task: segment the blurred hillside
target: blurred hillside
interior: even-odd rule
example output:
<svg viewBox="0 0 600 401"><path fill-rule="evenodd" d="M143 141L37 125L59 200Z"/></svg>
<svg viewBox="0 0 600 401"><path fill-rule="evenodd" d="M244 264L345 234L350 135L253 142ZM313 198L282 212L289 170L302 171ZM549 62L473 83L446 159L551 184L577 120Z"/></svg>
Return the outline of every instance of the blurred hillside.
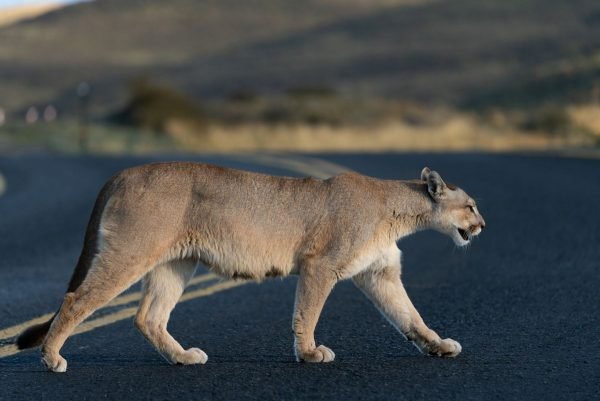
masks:
<svg viewBox="0 0 600 401"><path fill-rule="evenodd" d="M221 151L266 149L315 151L448 150L482 149L489 150L539 149L599 146L600 138L600 3L596 0L508 0L504 1L446 0L204 0L98 0L74 4L0 28L0 148L32 147L72 151L85 148L96 151L145 151L184 150Z"/></svg>
<svg viewBox="0 0 600 401"><path fill-rule="evenodd" d="M266 95L308 85L319 85L330 88L343 95L391 98L426 104L447 105L471 109L542 104L548 102L589 102L600 93L600 3L596 0L572 0L568 1L526 0L487 1L469 0L427 1L411 0L309 0L300 2L287 0L171 0L99 0L70 6L12 26L0 28L0 106L9 111L22 110L32 104L53 102L62 110L75 110L74 87L82 80L90 81L94 90L94 109L102 112L121 108L125 101L127 83L143 75L180 90L197 99L221 97L244 91Z"/></svg>

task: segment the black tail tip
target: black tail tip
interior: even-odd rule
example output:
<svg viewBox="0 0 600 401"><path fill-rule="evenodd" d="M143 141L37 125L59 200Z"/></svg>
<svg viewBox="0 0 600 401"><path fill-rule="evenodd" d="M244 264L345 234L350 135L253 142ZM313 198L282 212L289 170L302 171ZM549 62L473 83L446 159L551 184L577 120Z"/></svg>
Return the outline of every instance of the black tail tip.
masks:
<svg viewBox="0 0 600 401"><path fill-rule="evenodd" d="M19 350L31 348L41 345L50 327L52 320L41 324L35 325L27 329L22 333L18 337L15 342Z"/></svg>

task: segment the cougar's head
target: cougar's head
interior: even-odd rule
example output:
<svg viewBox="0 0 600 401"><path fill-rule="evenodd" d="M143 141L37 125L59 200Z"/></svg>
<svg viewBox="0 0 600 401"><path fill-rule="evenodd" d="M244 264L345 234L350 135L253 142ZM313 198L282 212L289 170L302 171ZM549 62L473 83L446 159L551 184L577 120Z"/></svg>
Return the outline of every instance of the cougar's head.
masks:
<svg viewBox="0 0 600 401"><path fill-rule="evenodd" d="M471 239L480 234L483 228L485 228L485 222L476 205L475 201L461 189L445 183L437 172L425 167L421 173L421 180L427 183L428 192L434 202L434 213L432 223L432 228L450 236L454 241L457 246L464 246L470 243Z"/></svg>

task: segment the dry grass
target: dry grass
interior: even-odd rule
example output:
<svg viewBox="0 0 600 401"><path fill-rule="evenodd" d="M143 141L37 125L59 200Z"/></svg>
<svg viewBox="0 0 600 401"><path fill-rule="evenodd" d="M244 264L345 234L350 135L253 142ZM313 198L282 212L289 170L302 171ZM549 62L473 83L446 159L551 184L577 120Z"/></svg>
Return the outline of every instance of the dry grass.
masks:
<svg viewBox="0 0 600 401"><path fill-rule="evenodd" d="M596 104L589 105L584 105L572 106L568 108L568 112L573 122L582 128L587 130L594 135L600 137L600 105Z"/></svg>
<svg viewBox="0 0 600 401"><path fill-rule="evenodd" d="M595 139L585 135L556 136L537 132L526 132L515 130L500 130L482 125L475 118L467 116L457 116L435 126L415 127L398 121L385 123L367 128L355 126L340 127L307 125L307 124L288 125L244 124L236 126L210 126L200 133L183 122L172 122L169 127L170 135L183 151L233 152L265 150L272 151L330 152L429 151L466 151L471 150L494 151L541 150L562 149L569 147L594 146Z"/></svg>
<svg viewBox="0 0 600 401"><path fill-rule="evenodd" d="M89 151L96 153L123 153L216 152L221 153L267 151L326 152L436 151L527 151L564 150L576 148L596 148L600 143L600 137L589 128L580 128L586 123L586 127L597 127L598 108L580 106L569 110L574 123L566 132L544 132L537 128L521 128L511 120L511 116L499 113L487 118L475 114L446 109L421 110L422 116L412 109L411 120L402 115L365 121L361 124L348 121L339 124L309 123L295 120L277 123L249 120L233 124L217 120L200 124L194 119L186 120L179 117L166 119L162 131L106 124L93 124L88 127ZM76 121L61 120L53 123L28 125L18 124L7 125L0 128L0 150L34 148L64 152L78 152L79 127Z"/></svg>

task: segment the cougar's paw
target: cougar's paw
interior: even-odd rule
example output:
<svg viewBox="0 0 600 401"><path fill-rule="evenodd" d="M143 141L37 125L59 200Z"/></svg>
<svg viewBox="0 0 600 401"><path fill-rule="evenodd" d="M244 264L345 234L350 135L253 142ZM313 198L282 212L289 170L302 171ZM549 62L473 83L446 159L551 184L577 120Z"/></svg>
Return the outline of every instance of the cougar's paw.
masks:
<svg viewBox="0 0 600 401"><path fill-rule="evenodd" d="M197 364L204 364L207 362L208 358L207 354L199 348L191 348L176 357L175 363L180 364L186 365Z"/></svg>
<svg viewBox="0 0 600 401"><path fill-rule="evenodd" d="M315 363L324 363L331 362L335 359L335 355L333 351L324 345L321 345L316 348L312 350L303 352L298 354L298 357L300 361Z"/></svg>
<svg viewBox="0 0 600 401"><path fill-rule="evenodd" d="M461 344L454 340L448 338L440 341L440 342L436 347L432 348L429 352L430 355L442 357L455 357L461 353L462 349Z"/></svg>
<svg viewBox="0 0 600 401"><path fill-rule="evenodd" d="M66 372L67 368L67 361L63 357L58 354L42 354L42 361L45 366L49 370L53 372L62 373Z"/></svg>

